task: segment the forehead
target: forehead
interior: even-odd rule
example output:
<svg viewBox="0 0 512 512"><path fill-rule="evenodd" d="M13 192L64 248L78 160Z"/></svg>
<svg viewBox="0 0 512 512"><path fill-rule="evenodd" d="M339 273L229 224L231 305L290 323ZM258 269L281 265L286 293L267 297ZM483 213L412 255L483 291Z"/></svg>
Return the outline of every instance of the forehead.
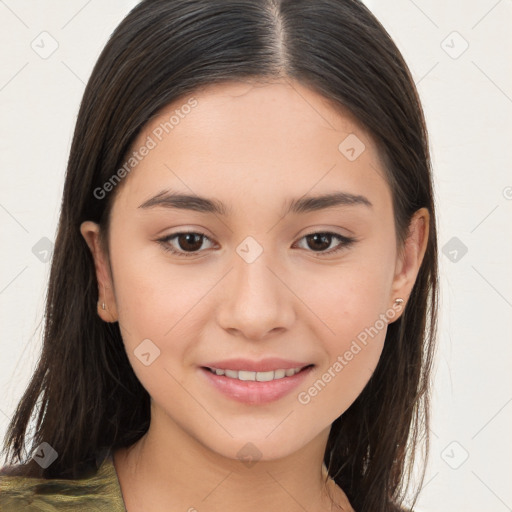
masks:
<svg viewBox="0 0 512 512"><path fill-rule="evenodd" d="M196 135L204 137L205 141L213 135L212 128L230 130L242 128L242 132L232 132L232 136L257 133L261 141L267 133L267 140L277 142L296 141L308 139L314 142L320 131L327 132L351 133L355 131L363 137L370 137L349 110L295 81L286 80L267 83L250 81L244 82L230 82L203 86L190 95L183 96L162 109L159 114L146 125L143 132L149 134L162 123L174 118L172 132L179 131L183 132L192 127ZM190 109L187 105L193 97L197 105ZM240 136L236 142L240 143L244 140ZM283 130L286 126L294 130Z"/></svg>
<svg viewBox="0 0 512 512"><path fill-rule="evenodd" d="M376 147L370 136L351 114L339 108L322 96L296 82L285 81L272 83L234 82L211 85L204 87L169 104L144 126L132 147L132 152L151 144L151 149L138 163L127 179L125 198L145 199L168 188L194 194L211 196L213 191L219 199L229 203L230 192L236 192L239 199L248 194L271 199L273 195L301 196L309 191L320 192L340 187L351 193L360 194L363 189L376 195L390 192L382 189L387 187Z"/></svg>

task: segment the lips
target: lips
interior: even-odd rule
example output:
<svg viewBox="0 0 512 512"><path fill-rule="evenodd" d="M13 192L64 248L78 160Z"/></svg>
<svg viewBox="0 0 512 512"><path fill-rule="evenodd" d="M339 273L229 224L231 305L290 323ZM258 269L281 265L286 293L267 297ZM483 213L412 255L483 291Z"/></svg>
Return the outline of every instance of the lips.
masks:
<svg viewBox="0 0 512 512"><path fill-rule="evenodd" d="M277 401L286 396L301 384L310 374L315 365L311 364L302 367L299 372L292 375L276 378L259 380L253 379L240 379L240 375L245 376L243 372L250 373L245 370L218 370L219 372L234 371L238 378L229 377L225 375L219 375L208 367L203 366L199 368L199 374L215 389L228 398L245 404L254 405L262 405ZM271 372L275 378L275 373L287 371L281 368ZM266 372L254 372L256 377L259 374L265 376ZM282 360L277 364L283 364ZM227 364L233 364L232 360ZM254 364L253 367L262 362Z"/></svg>

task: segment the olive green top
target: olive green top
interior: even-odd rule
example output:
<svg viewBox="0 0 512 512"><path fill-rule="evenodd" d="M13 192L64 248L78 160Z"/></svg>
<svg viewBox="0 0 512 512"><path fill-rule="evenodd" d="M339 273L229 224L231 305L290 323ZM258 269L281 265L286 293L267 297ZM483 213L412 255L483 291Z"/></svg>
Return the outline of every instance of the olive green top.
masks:
<svg viewBox="0 0 512 512"><path fill-rule="evenodd" d="M11 467L2 468L0 472L0 512L34 512L75 511L110 512L126 512L121 490L114 464L111 451L103 452L98 471L93 475L86 478L73 480L61 479L44 479L19 476L8 474Z"/></svg>

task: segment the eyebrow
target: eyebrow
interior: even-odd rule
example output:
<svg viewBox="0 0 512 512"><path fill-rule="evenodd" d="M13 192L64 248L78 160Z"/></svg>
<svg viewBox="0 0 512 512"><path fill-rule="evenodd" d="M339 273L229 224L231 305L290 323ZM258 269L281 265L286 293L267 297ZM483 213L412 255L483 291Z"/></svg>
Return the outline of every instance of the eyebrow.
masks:
<svg viewBox="0 0 512 512"><path fill-rule="evenodd" d="M186 194L165 190L141 204L138 208L147 209L158 207L189 210L205 213L216 214L222 216L229 216L232 212L225 204L217 200L196 195ZM351 206L362 205L370 208L374 207L366 196L352 194L347 192L338 191L336 192L312 196L304 196L288 201L284 215L291 214L302 214L315 211L332 208L339 206Z"/></svg>

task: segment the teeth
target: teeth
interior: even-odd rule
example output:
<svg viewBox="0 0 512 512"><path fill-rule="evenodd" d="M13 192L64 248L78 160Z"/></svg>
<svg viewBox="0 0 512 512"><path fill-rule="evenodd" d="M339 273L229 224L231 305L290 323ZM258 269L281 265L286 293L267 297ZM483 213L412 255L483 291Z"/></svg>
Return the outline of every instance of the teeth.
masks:
<svg viewBox="0 0 512 512"><path fill-rule="evenodd" d="M274 371L274 378L276 379L280 379L285 377L286 371L287 370L283 370L279 369Z"/></svg>
<svg viewBox="0 0 512 512"><path fill-rule="evenodd" d="M290 377L301 371L303 367L299 367L291 369L278 369L274 371L258 372L242 370L238 371L226 369L227 370L212 368L209 369L217 375L244 381L253 381L266 382L281 379L285 377Z"/></svg>

